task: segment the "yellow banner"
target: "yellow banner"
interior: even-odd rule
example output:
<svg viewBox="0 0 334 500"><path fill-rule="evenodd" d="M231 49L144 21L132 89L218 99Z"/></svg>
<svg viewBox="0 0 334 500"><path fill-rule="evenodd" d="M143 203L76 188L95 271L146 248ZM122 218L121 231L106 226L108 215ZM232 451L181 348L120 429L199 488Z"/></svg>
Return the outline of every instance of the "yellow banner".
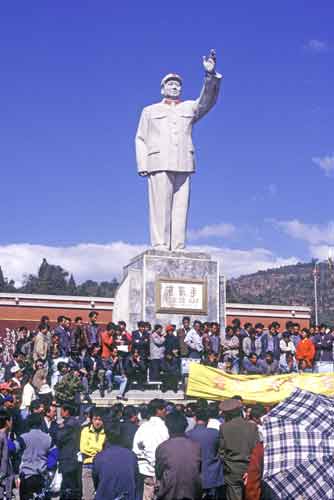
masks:
<svg viewBox="0 0 334 500"><path fill-rule="evenodd" d="M195 363L190 363L190 367L187 391L187 396L212 400L219 400L231 398L233 396L240 395L246 403L255 403L274 404L284 400L297 388L328 396L334 396L334 374L329 373L325 374L289 374L268 376L262 375L231 375L226 373L221 370L208 367Z"/></svg>

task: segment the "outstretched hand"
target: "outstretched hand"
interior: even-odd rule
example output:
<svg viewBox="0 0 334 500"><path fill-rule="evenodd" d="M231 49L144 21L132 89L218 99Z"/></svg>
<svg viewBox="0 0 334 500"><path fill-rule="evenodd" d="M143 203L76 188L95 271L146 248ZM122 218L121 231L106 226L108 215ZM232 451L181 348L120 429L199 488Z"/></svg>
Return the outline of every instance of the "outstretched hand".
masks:
<svg viewBox="0 0 334 500"><path fill-rule="evenodd" d="M210 52L211 53L207 56L203 56L203 64L204 68L207 73L215 73L216 61L216 53L215 49L211 49Z"/></svg>

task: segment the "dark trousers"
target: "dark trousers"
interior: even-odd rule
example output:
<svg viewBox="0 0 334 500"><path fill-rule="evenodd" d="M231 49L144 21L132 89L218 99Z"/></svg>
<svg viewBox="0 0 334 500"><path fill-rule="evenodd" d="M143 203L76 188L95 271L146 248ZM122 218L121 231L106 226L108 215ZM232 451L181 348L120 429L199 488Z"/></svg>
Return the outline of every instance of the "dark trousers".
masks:
<svg viewBox="0 0 334 500"><path fill-rule="evenodd" d="M151 361L150 359L149 371L150 381L159 381L160 379L160 367L161 363L160 359L152 359Z"/></svg>
<svg viewBox="0 0 334 500"><path fill-rule="evenodd" d="M60 495L60 500L81 500L81 487L79 467L66 472L62 471L62 479Z"/></svg>
<svg viewBox="0 0 334 500"><path fill-rule="evenodd" d="M40 493L43 487L44 483L43 477L40 475L34 475L27 478L23 476L21 477L19 490L20 500L30 500L34 498L34 493Z"/></svg>
<svg viewBox="0 0 334 500"><path fill-rule="evenodd" d="M161 377L162 383L161 389L163 393L167 391L170 390L177 392L178 386L179 376L174 374L168 373L163 373Z"/></svg>

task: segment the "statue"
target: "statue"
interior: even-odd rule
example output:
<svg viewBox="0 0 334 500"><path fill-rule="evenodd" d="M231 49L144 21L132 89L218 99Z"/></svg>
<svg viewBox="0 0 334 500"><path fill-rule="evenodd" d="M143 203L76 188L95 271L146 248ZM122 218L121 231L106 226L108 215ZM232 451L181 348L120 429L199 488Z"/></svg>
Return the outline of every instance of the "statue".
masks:
<svg viewBox="0 0 334 500"><path fill-rule="evenodd" d="M222 77L215 69L216 65L216 55L215 50L211 50L208 57L203 57L203 64L205 72L204 85L198 100L180 101L182 86L182 78L176 74L168 74L161 80L161 93L164 97L161 102L145 107L142 112L135 140L138 175L148 177L150 226L151 244L154 249L178 251L184 249L185 245L190 192L190 176L195 170L194 146L192 140L192 126L210 110L216 102Z"/></svg>

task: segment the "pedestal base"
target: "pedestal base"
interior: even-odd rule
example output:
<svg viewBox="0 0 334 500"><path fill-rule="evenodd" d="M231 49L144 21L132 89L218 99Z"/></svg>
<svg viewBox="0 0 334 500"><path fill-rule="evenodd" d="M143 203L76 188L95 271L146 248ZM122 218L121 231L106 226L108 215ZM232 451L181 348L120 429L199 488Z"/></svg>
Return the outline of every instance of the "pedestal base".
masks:
<svg viewBox="0 0 334 500"><path fill-rule="evenodd" d="M208 254L197 252L172 252L150 249L135 257L125 268L123 279L116 293L113 314L113 321L125 320L129 330L137 329L137 322L141 320L148 321L153 325L157 323L164 325L168 323L180 325L183 315L190 315L192 320L197 319L201 321L217 321L224 325L225 307L225 287L224 280L219 273L219 263L211 258Z"/></svg>

